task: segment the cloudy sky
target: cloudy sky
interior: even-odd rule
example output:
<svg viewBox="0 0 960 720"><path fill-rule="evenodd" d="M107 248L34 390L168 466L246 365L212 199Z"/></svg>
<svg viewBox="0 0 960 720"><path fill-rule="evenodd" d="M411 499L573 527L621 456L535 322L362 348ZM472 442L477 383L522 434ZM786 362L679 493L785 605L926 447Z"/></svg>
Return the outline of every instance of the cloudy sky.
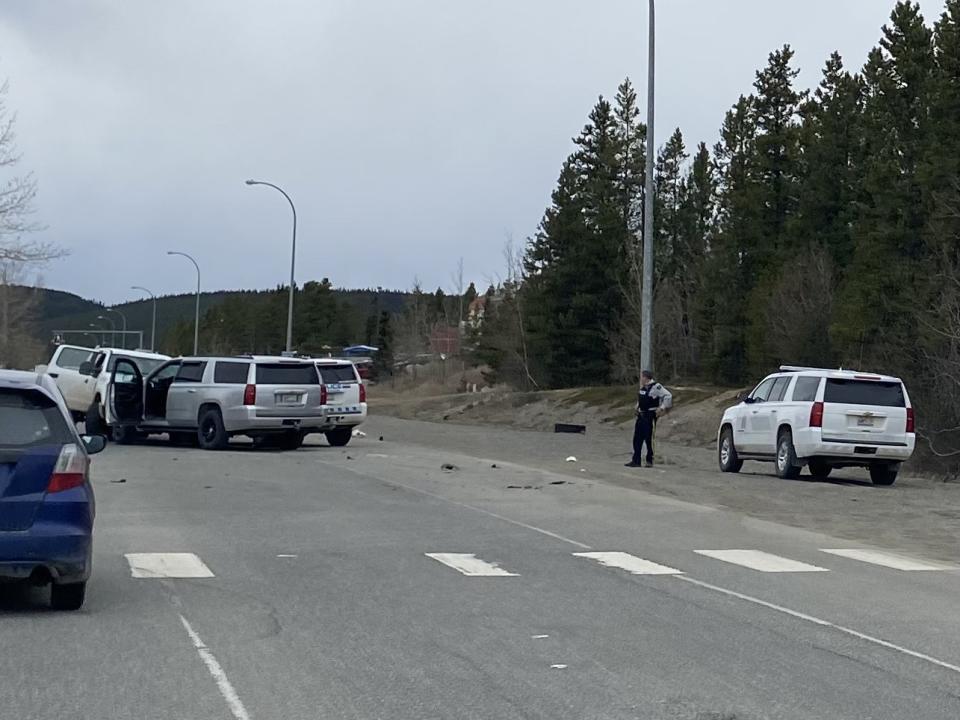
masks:
<svg viewBox="0 0 960 720"><path fill-rule="evenodd" d="M0 75L10 79L9 105L18 111L22 164L39 178L37 220L45 225L44 237L64 245L73 254L44 270L44 284L111 303L134 297L128 286L144 285L159 293L191 291L192 269L184 258L166 257L166 249L189 251L200 262L205 289L267 287L287 282L291 214L282 196L269 188L244 186L248 176L271 181L287 189L299 209L298 281L329 276L336 286L408 288L417 276L425 287L451 289L451 273L462 255L468 278L482 283L502 272L502 246L511 234L519 243L536 228L563 160L598 94L612 95L625 75L635 78L645 98L647 5L639 0L83 0L8 0L0 5ZM803 85L815 85L825 58L835 49L858 68L877 39L895 0L658 0L657 144L678 125L692 148L699 139L713 144L724 112L750 84L769 51L787 42L795 47ZM923 10L931 23L943 6L939 0L923 0Z"/></svg>

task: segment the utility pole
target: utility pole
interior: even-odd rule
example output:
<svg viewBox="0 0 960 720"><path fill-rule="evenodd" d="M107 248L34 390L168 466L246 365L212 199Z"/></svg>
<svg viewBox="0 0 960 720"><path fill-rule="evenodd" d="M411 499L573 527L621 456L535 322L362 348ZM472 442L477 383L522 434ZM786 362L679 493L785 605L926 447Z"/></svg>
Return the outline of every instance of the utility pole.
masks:
<svg viewBox="0 0 960 720"><path fill-rule="evenodd" d="M641 338L640 357L642 369L653 370L653 354L652 350L653 320L654 208L654 167L656 148L654 142L655 24L655 13L654 0L649 0L648 46L647 113L646 140L646 171L644 201L643 258L641 306Z"/></svg>
<svg viewBox="0 0 960 720"><path fill-rule="evenodd" d="M281 193L286 199L291 207L293 220L292 227L292 238L290 272L290 281L288 301L288 310L286 334L286 352L291 353L293 349L292 344L293 315L294 307L295 283L296 241L297 216L295 206L289 195L280 187L270 182L248 179L244 183L249 186L258 185L262 185L270 187Z"/></svg>
<svg viewBox="0 0 960 720"><path fill-rule="evenodd" d="M150 350L155 353L156 308L157 310L157 300L155 294L148 289L141 286L131 286L131 290L139 290L150 295L152 299L152 313L151 336Z"/></svg>

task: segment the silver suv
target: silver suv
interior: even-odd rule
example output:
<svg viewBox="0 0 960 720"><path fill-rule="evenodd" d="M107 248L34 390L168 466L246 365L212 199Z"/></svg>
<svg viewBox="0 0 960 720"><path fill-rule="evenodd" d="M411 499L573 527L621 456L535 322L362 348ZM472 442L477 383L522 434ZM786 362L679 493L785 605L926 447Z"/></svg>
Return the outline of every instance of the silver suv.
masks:
<svg viewBox="0 0 960 720"><path fill-rule="evenodd" d="M170 360L143 378L135 362L118 357L109 389L114 439L121 444L149 434L168 433L172 442L196 444L205 449L225 449L231 436L246 435L261 445L292 449L300 447L306 434L324 431L329 423L324 412L326 394L314 361L271 356L236 356L232 357L184 357Z"/></svg>

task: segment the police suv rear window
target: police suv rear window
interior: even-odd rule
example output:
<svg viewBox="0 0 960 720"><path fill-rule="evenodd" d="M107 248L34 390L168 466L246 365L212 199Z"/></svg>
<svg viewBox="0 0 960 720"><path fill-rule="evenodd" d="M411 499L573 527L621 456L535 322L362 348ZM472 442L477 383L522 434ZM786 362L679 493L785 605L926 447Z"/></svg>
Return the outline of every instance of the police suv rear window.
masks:
<svg viewBox="0 0 960 720"><path fill-rule="evenodd" d="M311 363L306 364L294 363L268 363L266 364L258 364L256 370L256 380L257 384L280 385L316 385L320 384L319 376L315 365Z"/></svg>
<svg viewBox="0 0 960 720"><path fill-rule="evenodd" d="M897 382L888 382L865 380L827 378L824 394L824 401L828 403L839 403L857 405L866 405L890 407L905 407L905 401L901 384Z"/></svg>
<svg viewBox="0 0 960 720"><path fill-rule="evenodd" d="M349 383L356 383L357 379L352 365L332 365L328 366L320 365L318 367L324 384Z"/></svg>

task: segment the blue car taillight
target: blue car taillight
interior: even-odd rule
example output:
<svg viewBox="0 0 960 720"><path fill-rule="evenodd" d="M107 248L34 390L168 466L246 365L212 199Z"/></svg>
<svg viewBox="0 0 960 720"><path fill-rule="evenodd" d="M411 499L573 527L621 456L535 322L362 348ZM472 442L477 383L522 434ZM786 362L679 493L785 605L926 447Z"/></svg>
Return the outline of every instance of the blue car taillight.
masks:
<svg viewBox="0 0 960 720"><path fill-rule="evenodd" d="M63 491L83 485L86 481L88 476L89 460L86 454L75 444L67 444L62 448L48 484L47 493L54 493Z"/></svg>

